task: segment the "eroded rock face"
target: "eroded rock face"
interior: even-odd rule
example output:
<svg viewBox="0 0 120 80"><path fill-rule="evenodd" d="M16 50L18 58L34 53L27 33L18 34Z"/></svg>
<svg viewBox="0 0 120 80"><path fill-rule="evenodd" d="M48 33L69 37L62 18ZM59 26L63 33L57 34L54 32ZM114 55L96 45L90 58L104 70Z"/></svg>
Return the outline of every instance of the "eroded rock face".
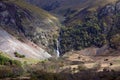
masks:
<svg viewBox="0 0 120 80"><path fill-rule="evenodd" d="M109 5L105 6L100 12L101 17L102 16L105 15L114 14L115 12L115 6L113 5Z"/></svg>
<svg viewBox="0 0 120 80"><path fill-rule="evenodd" d="M120 12L120 2L116 2L116 4L109 4L102 8L99 14L102 16L109 15L111 14L114 15Z"/></svg>
<svg viewBox="0 0 120 80"><path fill-rule="evenodd" d="M120 2L117 2L116 5L116 11L119 12L120 12Z"/></svg>
<svg viewBox="0 0 120 80"><path fill-rule="evenodd" d="M24 37L30 40L40 46L42 45L43 46L48 48L49 45L53 45L54 44L53 41L53 37L54 35L58 35L58 30L60 25L58 20L57 19L46 12L44 14L44 10L43 12L42 10L40 15L39 12L38 12L33 11L21 6L16 5L15 3L9 2L5 2L1 1L0 4L0 25L6 30L13 35L21 38L25 38ZM39 9L37 10L39 11Z"/></svg>

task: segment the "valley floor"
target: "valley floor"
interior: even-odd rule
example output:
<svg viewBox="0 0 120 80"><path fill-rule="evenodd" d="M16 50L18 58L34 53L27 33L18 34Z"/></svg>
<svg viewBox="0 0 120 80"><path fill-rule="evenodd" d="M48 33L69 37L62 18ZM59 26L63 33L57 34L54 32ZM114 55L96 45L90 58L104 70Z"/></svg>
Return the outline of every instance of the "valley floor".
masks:
<svg viewBox="0 0 120 80"><path fill-rule="evenodd" d="M120 70L120 55L114 56L108 56L110 55L106 56L90 56L80 55L82 54L78 51L79 52L72 52L68 53L67 57L65 54L66 60L67 60L71 62L77 62L77 63L73 65L69 65L69 67L67 64L67 67L76 68L78 67L80 62L83 62L84 67L86 67L88 69L93 69L98 67L98 71L103 71L103 69L106 69L118 71Z"/></svg>
<svg viewBox="0 0 120 80"><path fill-rule="evenodd" d="M119 55L115 56L99 56L91 55L93 56L84 55L80 52L82 51L72 51L67 53L61 57L57 59L53 58L43 61L42 61L37 64L29 65L31 64L25 65L23 67L25 72L20 76L16 78L6 78L0 79L1 80L120 80L120 76L119 78L120 72L120 57ZM85 76L86 75L88 76Z"/></svg>

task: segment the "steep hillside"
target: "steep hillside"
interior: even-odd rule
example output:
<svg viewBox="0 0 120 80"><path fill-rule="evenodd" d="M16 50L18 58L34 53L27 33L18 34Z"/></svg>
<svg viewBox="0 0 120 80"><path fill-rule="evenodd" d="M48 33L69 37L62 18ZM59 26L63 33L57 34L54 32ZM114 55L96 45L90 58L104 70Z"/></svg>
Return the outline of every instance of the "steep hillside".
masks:
<svg viewBox="0 0 120 80"><path fill-rule="evenodd" d="M18 39L22 41L26 38L31 41L35 43L41 47L42 47L48 51L52 53L54 48L54 41L57 37L58 36L58 32L60 25L60 24L57 18L53 16L47 12L37 7L24 2L25 1L17 0L2 0L4 1L0 1L0 24L4 30L5 29L8 32L14 36Z"/></svg>
<svg viewBox="0 0 120 80"><path fill-rule="evenodd" d="M26 3L24 1L20 0L4 0L0 1L0 26L3 30L0 29L0 37L2 40L0 49L5 52L7 52L11 55L13 56L13 52L15 52L15 51L21 54L22 55L27 55L25 56L31 58L44 59L50 57L50 56L46 51L53 53L55 41L53 40L57 39L59 27L60 27L60 24L57 18L51 15L47 12L39 8ZM40 47L44 48L46 50L41 49Z"/></svg>
<svg viewBox="0 0 120 80"><path fill-rule="evenodd" d="M64 27L62 27L60 33L59 42L60 40L60 46L59 46L61 53L62 53L66 52L70 50L80 50L84 48L93 46L98 47L102 47L105 45L110 45L107 47L115 48L113 49L118 49L119 45L119 27L118 29L119 23L119 2L116 2L120 0L51 0L26 0L32 4L36 5L50 12L54 13L58 15L61 15L65 17L65 20L63 24L66 26Z"/></svg>
<svg viewBox="0 0 120 80"><path fill-rule="evenodd" d="M2 29L0 29L0 51L2 51L6 53L8 54L6 55L11 55L9 56L13 59L19 58L19 56L18 57L14 54L17 53L18 53L18 55L24 55L25 57L23 59L25 58L28 59L30 58L39 60L40 59L45 59L51 57L47 52L39 47L35 44L29 41L25 42L22 42L16 39L12 36Z"/></svg>
<svg viewBox="0 0 120 80"><path fill-rule="evenodd" d="M32 4L34 4L44 9L53 13L54 13L66 16L67 15L75 12L80 10L81 9L90 7L94 6L99 7L99 6L103 6L109 3L112 3L117 0L25 0L31 3Z"/></svg>
<svg viewBox="0 0 120 80"><path fill-rule="evenodd" d="M115 52L117 49L119 54L120 44L119 46L120 34L119 24L120 18L120 3L119 1L110 3L109 2L105 2L106 5L99 7L100 6L96 4L100 3L96 1L97 3L94 4L95 6L88 7L83 9L79 11L74 14L68 16L64 22L64 23L66 26L61 29L60 37L60 41L61 45L60 45L62 53L73 49L74 50L80 50L84 48L93 46L96 47L103 47L105 45L109 45L109 48L115 49ZM99 0L104 2L106 0ZM113 0L109 0L111 1L115 1ZM109 3L108 5L106 3ZM90 3L89 5L91 5ZM68 45L69 43L69 47Z"/></svg>

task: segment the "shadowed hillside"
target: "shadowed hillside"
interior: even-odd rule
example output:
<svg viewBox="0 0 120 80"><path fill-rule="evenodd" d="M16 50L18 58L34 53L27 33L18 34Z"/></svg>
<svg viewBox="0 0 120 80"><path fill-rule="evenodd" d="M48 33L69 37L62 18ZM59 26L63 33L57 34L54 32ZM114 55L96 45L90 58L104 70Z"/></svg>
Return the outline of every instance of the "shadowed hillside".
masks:
<svg viewBox="0 0 120 80"><path fill-rule="evenodd" d="M115 2L116 1L118 0L25 0L29 2L30 2L30 3L38 6L44 9L53 13L62 15L67 16L67 15L75 12L80 10L84 8L93 7L94 5L94 8L106 5L106 4Z"/></svg>

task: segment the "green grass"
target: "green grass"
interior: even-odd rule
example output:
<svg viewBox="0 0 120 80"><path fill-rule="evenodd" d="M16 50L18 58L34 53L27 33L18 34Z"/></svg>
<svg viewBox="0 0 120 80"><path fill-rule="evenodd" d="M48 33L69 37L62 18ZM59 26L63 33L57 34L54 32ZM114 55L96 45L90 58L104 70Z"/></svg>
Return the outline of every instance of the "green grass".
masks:
<svg viewBox="0 0 120 80"><path fill-rule="evenodd" d="M0 52L0 65L14 65L21 66L21 62L17 60L13 60L8 57L2 54L6 54L2 52Z"/></svg>
<svg viewBox="0 0 120 80"><path fill-rule="evenodd" d="M0 61L2 61L1 60L5 62L0 62L1 63L4 64L9 62L7 61L12 61L14 65L14 62L16 65L19 61L21 66L22 64L22 66L26 64L36 64L42 61L38 59L34 59L26 58L27 57L16 59L12 59L14 58L10 56L6 53L0 52Z"/></svg>

